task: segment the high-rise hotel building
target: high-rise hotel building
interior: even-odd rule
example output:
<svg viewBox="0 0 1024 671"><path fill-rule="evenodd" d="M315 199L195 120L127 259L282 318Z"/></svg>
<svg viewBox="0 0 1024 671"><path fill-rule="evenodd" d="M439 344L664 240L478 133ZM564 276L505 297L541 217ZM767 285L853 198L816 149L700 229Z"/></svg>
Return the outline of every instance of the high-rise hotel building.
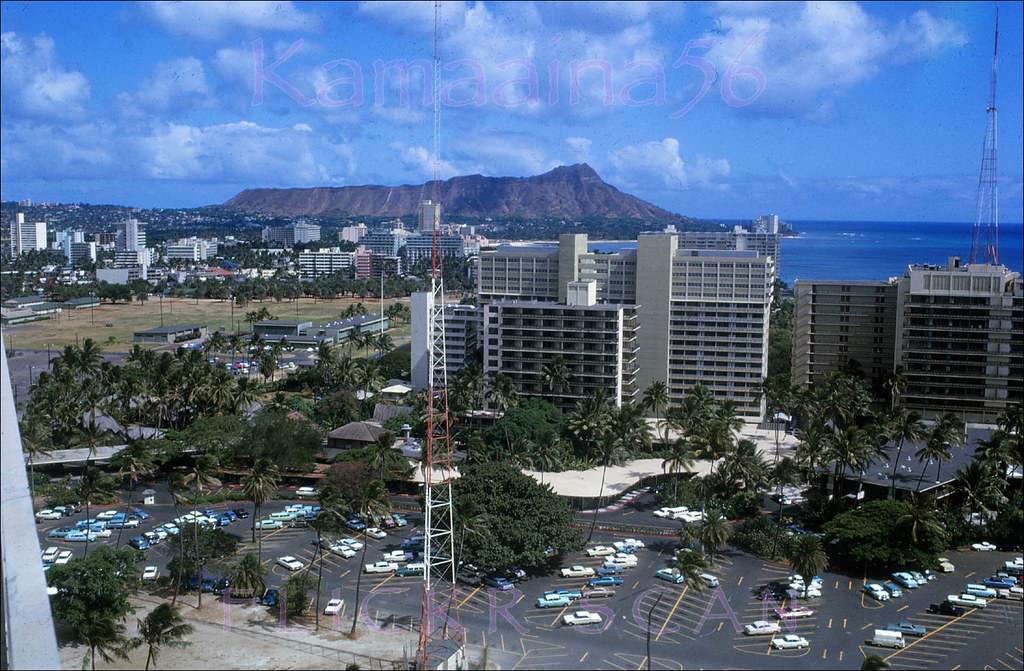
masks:
<svg viewBox="0 0 1024 671"><path fill-rule="evenodd" d="M589 243L586 235L563 234L557 243L511 243L480 252L478 294L483 316L481 339L484 350L484 369L489 374L507 374L516 381L521 393L555 396L535 386L545 365L558 354L570 369L570 386L562 395L566 403L591 392L593 374L618 375L617 383L604 386L618 403L634 401L652 382L663 381L676 402L698 383L708 387L717 399L734 401L740 414L758 418L764 413L759 390L767 371L768 328L775 274L775 258L750 249L685 249L676 233L644 234L634 243ZM587 359L588 354L608 355L608 362ZM602 311L616 310L616 315L597 316ZM611 337L607 324L619 323Z"/></svg>

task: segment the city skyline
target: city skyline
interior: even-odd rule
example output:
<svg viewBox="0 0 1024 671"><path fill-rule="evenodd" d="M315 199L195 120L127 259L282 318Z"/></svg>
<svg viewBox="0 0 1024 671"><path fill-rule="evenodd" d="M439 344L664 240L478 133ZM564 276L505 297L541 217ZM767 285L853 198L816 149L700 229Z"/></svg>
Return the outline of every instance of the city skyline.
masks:
<svg viewBox="0 0 1024 671"><path fill-rule="evenodd" d="M565 163L588 162L612 185L674 212L697 217L747 218L772 210L789 219L968 221L973 218L991 60L994 5L958 3L785 5L563 4L443 3L441 33L442 179L463 173L526 177ZM430 60L433 23L431 3L298 4L281 2L129 5L3 4L2 193L4 200L78 201L148 207L187 207L224 202L242 188L420 183L432 176L430 97L418 59ZM1005 221L1019 220L1022 207L1021 5L1000 7L1000 203ZM405 80L396 60L409 66Z"/></svg>

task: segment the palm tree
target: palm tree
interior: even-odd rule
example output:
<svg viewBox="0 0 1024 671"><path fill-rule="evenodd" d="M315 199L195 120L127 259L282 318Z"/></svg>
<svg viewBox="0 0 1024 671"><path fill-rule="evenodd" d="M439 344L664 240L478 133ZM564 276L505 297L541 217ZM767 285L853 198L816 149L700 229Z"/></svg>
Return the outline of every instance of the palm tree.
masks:
<svg viewBox="0 0 1024 671"><path fill-rule="evenodd" d="M260 560L254 555L246 554L236 567L231 577L231 583L234 587L233 593L250 593L254 595L262 595L265 589L265 583L264 579L265 569Z"/></svg>
<svg viewBox="0 0 1024 671"><path fill-rule="evenodd" d="M227 345L232 354L232 367L236 361L237 354L244 346L244 340L239 334L235 333L228 338Z"/></svg>
<svg viewBox="0 0 1024 671"><path fill-rule="evenodd" d="M127 519L127 507L131 504L135 488L141 478L149 476L154 472L156 467L153 461L152 447L144 440L130 440L126 446L119 452L111 458L110 462L116 469L122 480L127 479L129 486L125 514ZM119 547L124 525L122 524L119 528L115 547Z"/></svg>
<svg viewBox="0 0 1024 671"><path fill-rule="evenodd" d="M705 517L698 528L697 536L709 558L712 565L714 565L714 556L718 549L724 545L731 533L731 528L727 520L717 510L711 509L706 512Z"/></svg>
<svg viewBox="0 0 1024 671"><path fill-rule="evenodd" d="M350 499L349 503L353 511L357 513L365 520L383 514L388 510L390 502L383 482L377 480L373 480L358 489ZM361 578L364 571L358 570L357 578L356 598L353 611L353 618L349 637L354 637L356 628L361 596ZM365 564L368 543L364 529L363 548L361 564Z"/></svg>
<svg viewBox="0 0 1024 671"><path fill-rule="evenodd" d="M929 494L921 495L915 492L911 497L910 503L911 509L897 520L897 525L908 525L912 542L916 543L926 533L944 540L946 536L945 528L938 518L935 497Z"/></svg>
<svg viewBox="0 0 1024 671"><path fill-rule="evenodd" d="M903 449L906 441L917 442L923 439L926 433L926 428L919 413L903 408L894 411L889 423L889 438L898 441L898 450L892 465L890 494L890 498L895 498L896 475Z"/></svg>
<svg viewBox="0 0 1024 671"><path fill-rule="evenodd" d="M25 417L19 424L19 430L23 451L28 455L30 497L34 502L34 463L36 458L49 455L52 448L50 427L47 419L34 413L26 413Z"/></svg>
<svg viewBox="0 0 1024 671"><path fill-rule="evenodd" d="M344 524L344 515L347 511L347 506L341 498L336 488L329 486L320 491L320 500L321 510L314 520L310 524L316 534L316 542L318 561L317 592L315 605L316 613L316 629L319 630L320 614L320 601L323 567L323 533L328 532L335 532L341 530Z"/></svg>
<svg viewBox="0 0 1024 671"><path fill-rule="evenodd" d="M398 464L399 459L402 465L407 467L408 463L398 450L393 449L394 435L390 432L384 432L377 438L375 442L366 448L367 452L368 465L375 470L379 471L379 478L382 482L386 482L385 471Z"/></svg>
<svg viewBox="0 0 1024 671"><path fill-rule="evenodd" d="M498 412L503 413L518 403L518 393L511 378L503 374L497 374L489 385L487 393L488 399Z"/></svg>
<svg viewBox="0 0 1024 671"><path fill-rule="evenodd" d="M568 386L571 373L569 369L566 365L564 359L561 355L556 355L547 363L542 367L542 379L549 392L554 393L557 389L560 393Z"/></svg>
<svg viewBox="0 0 1024 671"><path fill-rule="evenodd" d="M86 510L85 519L91 519L90 510L90 504L95 501L108 498L112 495L102 480L99 471L92 465L91 460L86 462L78 487L78 494L85 504ZM87 557L89 548L90 531L87 528L84 553Z"/></svg>
<svg viewBox="0 0 1024 671"><path fill-rule="evenodd" d="M172 498L176 516L179 516L181 504L185 502L186 498L184 476L179 473L172 473L168 479L168 488ZM184 561L184 545L179 536L178 543L177 572L173 579L175 588L172 598L171 604L175 605L179 595L183 577Z"/></svg>
<svg viewBox="0 0 1024 671"><path fill-rule="evenodd" d="M127 648L129 643L125 637L125 627L109 615L95 614L94 617L82 623L78 629L80 637L89 649L89 658L92 671L96 671L95 660L98 653L102 660L108 663L112 663L115 657L124 660L128 659Z"/></svg>
<svg viewBox="0 0 1024 671"><path fill-rule="evenodd" d="M383 356L395 349L395 345L392 337L389 334L383 333L377 336L373 341L375 346L379 351L381 356Z"/></svg>
<svg viewBox="0 0 1024 671"><path fill-rule="evenodd" d="M989 461L974 459L956 473L955 480L956 489L962 494L972 521L975 519L975 513L980 509L983 513L983 519L987 519L990 502L997 501L1000 497L999 480L993 467Z"/></svg>
<svg viewBox="0 0 1024 671"><path fill-rule="evenodd" d="M769 476L769 467L758 451L757 446L754 442L748 439L741 439L736 443L734 448L724 455L721 472L727 479L732 481L742 490L755 490L764 485Z"/></svg>
<svg viewBox="0 0 1024 671"><path fill-rule="evenodd" d="M204 454L195 459L191 469L185 476L185 482L192 485L194 492L194 505L198 508L198 500L206 487L219 485L219 481L214 475L220 465L215 455L209 454ZM199 554L200 549L198 535L200 524L192 523L196 556L195 560L199 573L199 584L202 584L203 574L203 568ZM202 608L202 589L198 589L198 609Z"/></svg>
<svg viewBox="0 0 1024 671"><path fill-rule="evenodd" d="M951 449L953 445L961 443L964 430L963 421L958 417L950 413L946 413L935 423L929 432L924 446L916 452L915 458L923 464L922 471L917 487L915 491L920 491L927 468L927 464L934 459L937 463L936 483L941 482L941 466L943 461L948 461L952 456Z"/></svg>
<svg viewBox="0 0 1024 671"><path fill-rule="evenodd" d="M241 413L246 411L258 397L259 393L257 388L259 384L248 378L242 378L237 381L233 401L233 406L236 411Z"/></svg>
<svg viewBox="0 0 1024 671"><path fill-rule="evenodd" d="M666 383L661 380L655 380L644 392L641 404L644 409L654 412L656 422L655 426L662 445L667 444L667 426L663 425L661 417L664 412L669 406L670 400Z"/></svg>
<svg viewBox="0 0 1024 671"><path fill-rule="evenodd" d="M702 555L687 548L683 548L676 552L669 566L673 571L684 577L685 581L689 588L699 592L703 590L706 584L700 576L707 570L707 563Z"/></svg>
<svg viewBox="0 0 1024 671"><path fill-rule="evenodd" d="M138 620L139 636L132 641L133 648L146 644L148 648L145 670L148 671L151 663L155 664L161 648L165 646L174 647L189 645L183 639L194 631L192 625L185 623L178 612L177 607L167 603L161 603L143 619Z"/></svg>
<svg viewBox="0 0 1024 671"><path fill-rule="evenodd" d="M209 338L205 344L204 348L208 353L217 353L225 349L226 344L226 340L223 334L217 329Z"/></svg>
<svg viewBox="0 0 1024 671"><path fill-rule="evenodd" d="M782 516L784 508L783 499L783 494L785 486L794 482L799 476L799 470L796 462L793 458L785 457L778 461L771 470L771 479L778 487L778 503L779 507L772 547L772 557L774 557L778 546L778 541L782 526Z"/></svg>
<svg viewBox="0 0 1024 671"><path fill-rule="evenodd" d="M279 469L274 462L265 458L256 460L248 474L244 476L242 482L243 492L253 503L252 540L256 542L256 529L262 506L266 501L272 498L278 487L279 475ZM261 562L262 540L262 530L260 532L257 558Z"/></svg>
<svg viewBox="0 0 1024 671"><path fill-rule="evenodd" d="M827 569L828 565L828 557L823 548L820 539L814 535L805 533L796 536L791 545L789 555L790 564L794 572L803 576L807 585L811 584L811 578Z"/></svg>
<svg viewBox="0 0 1024 671"><path fill-rule="evenodd" d="M685 471L691 471L694 465L694 456L692 447L688 439L684 437L679 437L673 443L668 457L664 459L662 464L663 470L669 473L677 475ZM678 477L673 480L674 489L673 494L673 499L677 495L678 487Z"/></svg>

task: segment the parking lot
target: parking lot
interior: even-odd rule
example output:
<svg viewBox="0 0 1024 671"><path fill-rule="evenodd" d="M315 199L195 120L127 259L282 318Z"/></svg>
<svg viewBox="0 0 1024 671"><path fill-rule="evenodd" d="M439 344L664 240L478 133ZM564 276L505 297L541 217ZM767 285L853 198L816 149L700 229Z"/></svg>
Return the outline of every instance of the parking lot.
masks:
<svg viewBox="0 0 1024 671"><path fill-rule="evenodd" d="M625 570L613 597L580 601L560 608L537 608L536 599L549 589L580 589L588 580L550 575L529 577L508 590L460 585L439 595L439 610L450 613L450 628L476 650L486 649L493 662L502 668L572 668L633 669L645 667L649 637L653 668L674 669L690 668L859 668L865 654L879 654L894 668L937 669L981 668L1020 669L1024 642L1024 609L1021 602L992 599L986 609L973 609L958 618L929 614L927 607L963 590L965 583L983 580L1013 555L999 552L949 552L956 570L890 601L878 602L863 593L863 583L884 581L887 576L823 574L822 597L799 602L814 611L810 617L781 623L781 634L794 634L808 639L808 648L774 651L770 636L744 636L743 626L757 620L777 621L773 610L784 603L758 599L759 588L771 581L788 579L788 567L725 548L709 571L719 579L719 587L701 590L656 579L655 571L666 566L677 544L675 537L641 537L648 547L636 551L637 566ZM421 615L422 579L364 572L361 577L360 622L384 635L404 634L417 627ZM262 558L267 568L267 586L280 588L293 572L277 564L278 558L289 554L303 562L303 570L316 575L319 566L312 528L285 528L263 532ZM364 554L345 559L324 549L321 609L331 597L345 600L337 616L327 616L327 627L344 632L350 625ZM902 651L867 645L874 629L895 621L908 621L928 628L923 638L908 637ZM403 540L423 531L419 514L408 514L409 526L388 531L388 537L379 540L349 533L366 544L365 563L381 560L383 552L398 549ZM48 530L85 518L82 511L73 517L39 524L42 547L69 547L80 557L85 545L45 537ZM146 506L152 516L137 529L124 529L122 541L177 517L172 505ZM603 623L567 628L561 618L581 608L601 614ZM224 527L243 541L240 553L255 552L249 518ZM150 548L141 566L156 565L164 575L170 552L166 542ZM560 565L601 566L603 559L580 552L564 557ZM622 537L597 531L590 545L609 545ZM265 504L262 517L285 508L286 501ZM91 545L115 543L117 531ZM246 504L209 506L221 510ZM632 517L651 517L647 511ZM94 506L93 517L104 508Z"/></svg>

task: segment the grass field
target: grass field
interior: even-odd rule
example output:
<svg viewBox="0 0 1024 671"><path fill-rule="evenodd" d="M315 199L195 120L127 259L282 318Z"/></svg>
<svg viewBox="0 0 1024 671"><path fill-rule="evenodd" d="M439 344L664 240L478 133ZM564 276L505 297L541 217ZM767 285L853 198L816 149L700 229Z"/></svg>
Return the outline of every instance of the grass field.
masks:
<svg viewBox="0 0 1024 671"><path fill-rule="evenodd" d="M133 345L133 332L161 326L161 305L159 300L151 299L144 303L119 304L115 305L104 304L93 309L66 310L58 318L3 328L3 341L8 348L22 348L45 349L48 345L56 349L91 337L106 351L129 351ZM337 319L346 307L361 300L352 298L323 301L304 298L297 301L251 303L243 308L235 306L234 317L239 331L248 331L249 324L244 321L246 313L265 307L278 319L299 319L320 322ZM206 325L211 333L217 330L227 333L234 331L231 324L232 310L230 301L179 299L166 298L162 301L163 325L196 324ZM376 312L379 308L379 302L369 299L362 301L369 311ZM393 337L405 335L406 328L391 331ZM397 299L387 299L386 307ZM398 300L408 303L408 298Z"/></svg>

